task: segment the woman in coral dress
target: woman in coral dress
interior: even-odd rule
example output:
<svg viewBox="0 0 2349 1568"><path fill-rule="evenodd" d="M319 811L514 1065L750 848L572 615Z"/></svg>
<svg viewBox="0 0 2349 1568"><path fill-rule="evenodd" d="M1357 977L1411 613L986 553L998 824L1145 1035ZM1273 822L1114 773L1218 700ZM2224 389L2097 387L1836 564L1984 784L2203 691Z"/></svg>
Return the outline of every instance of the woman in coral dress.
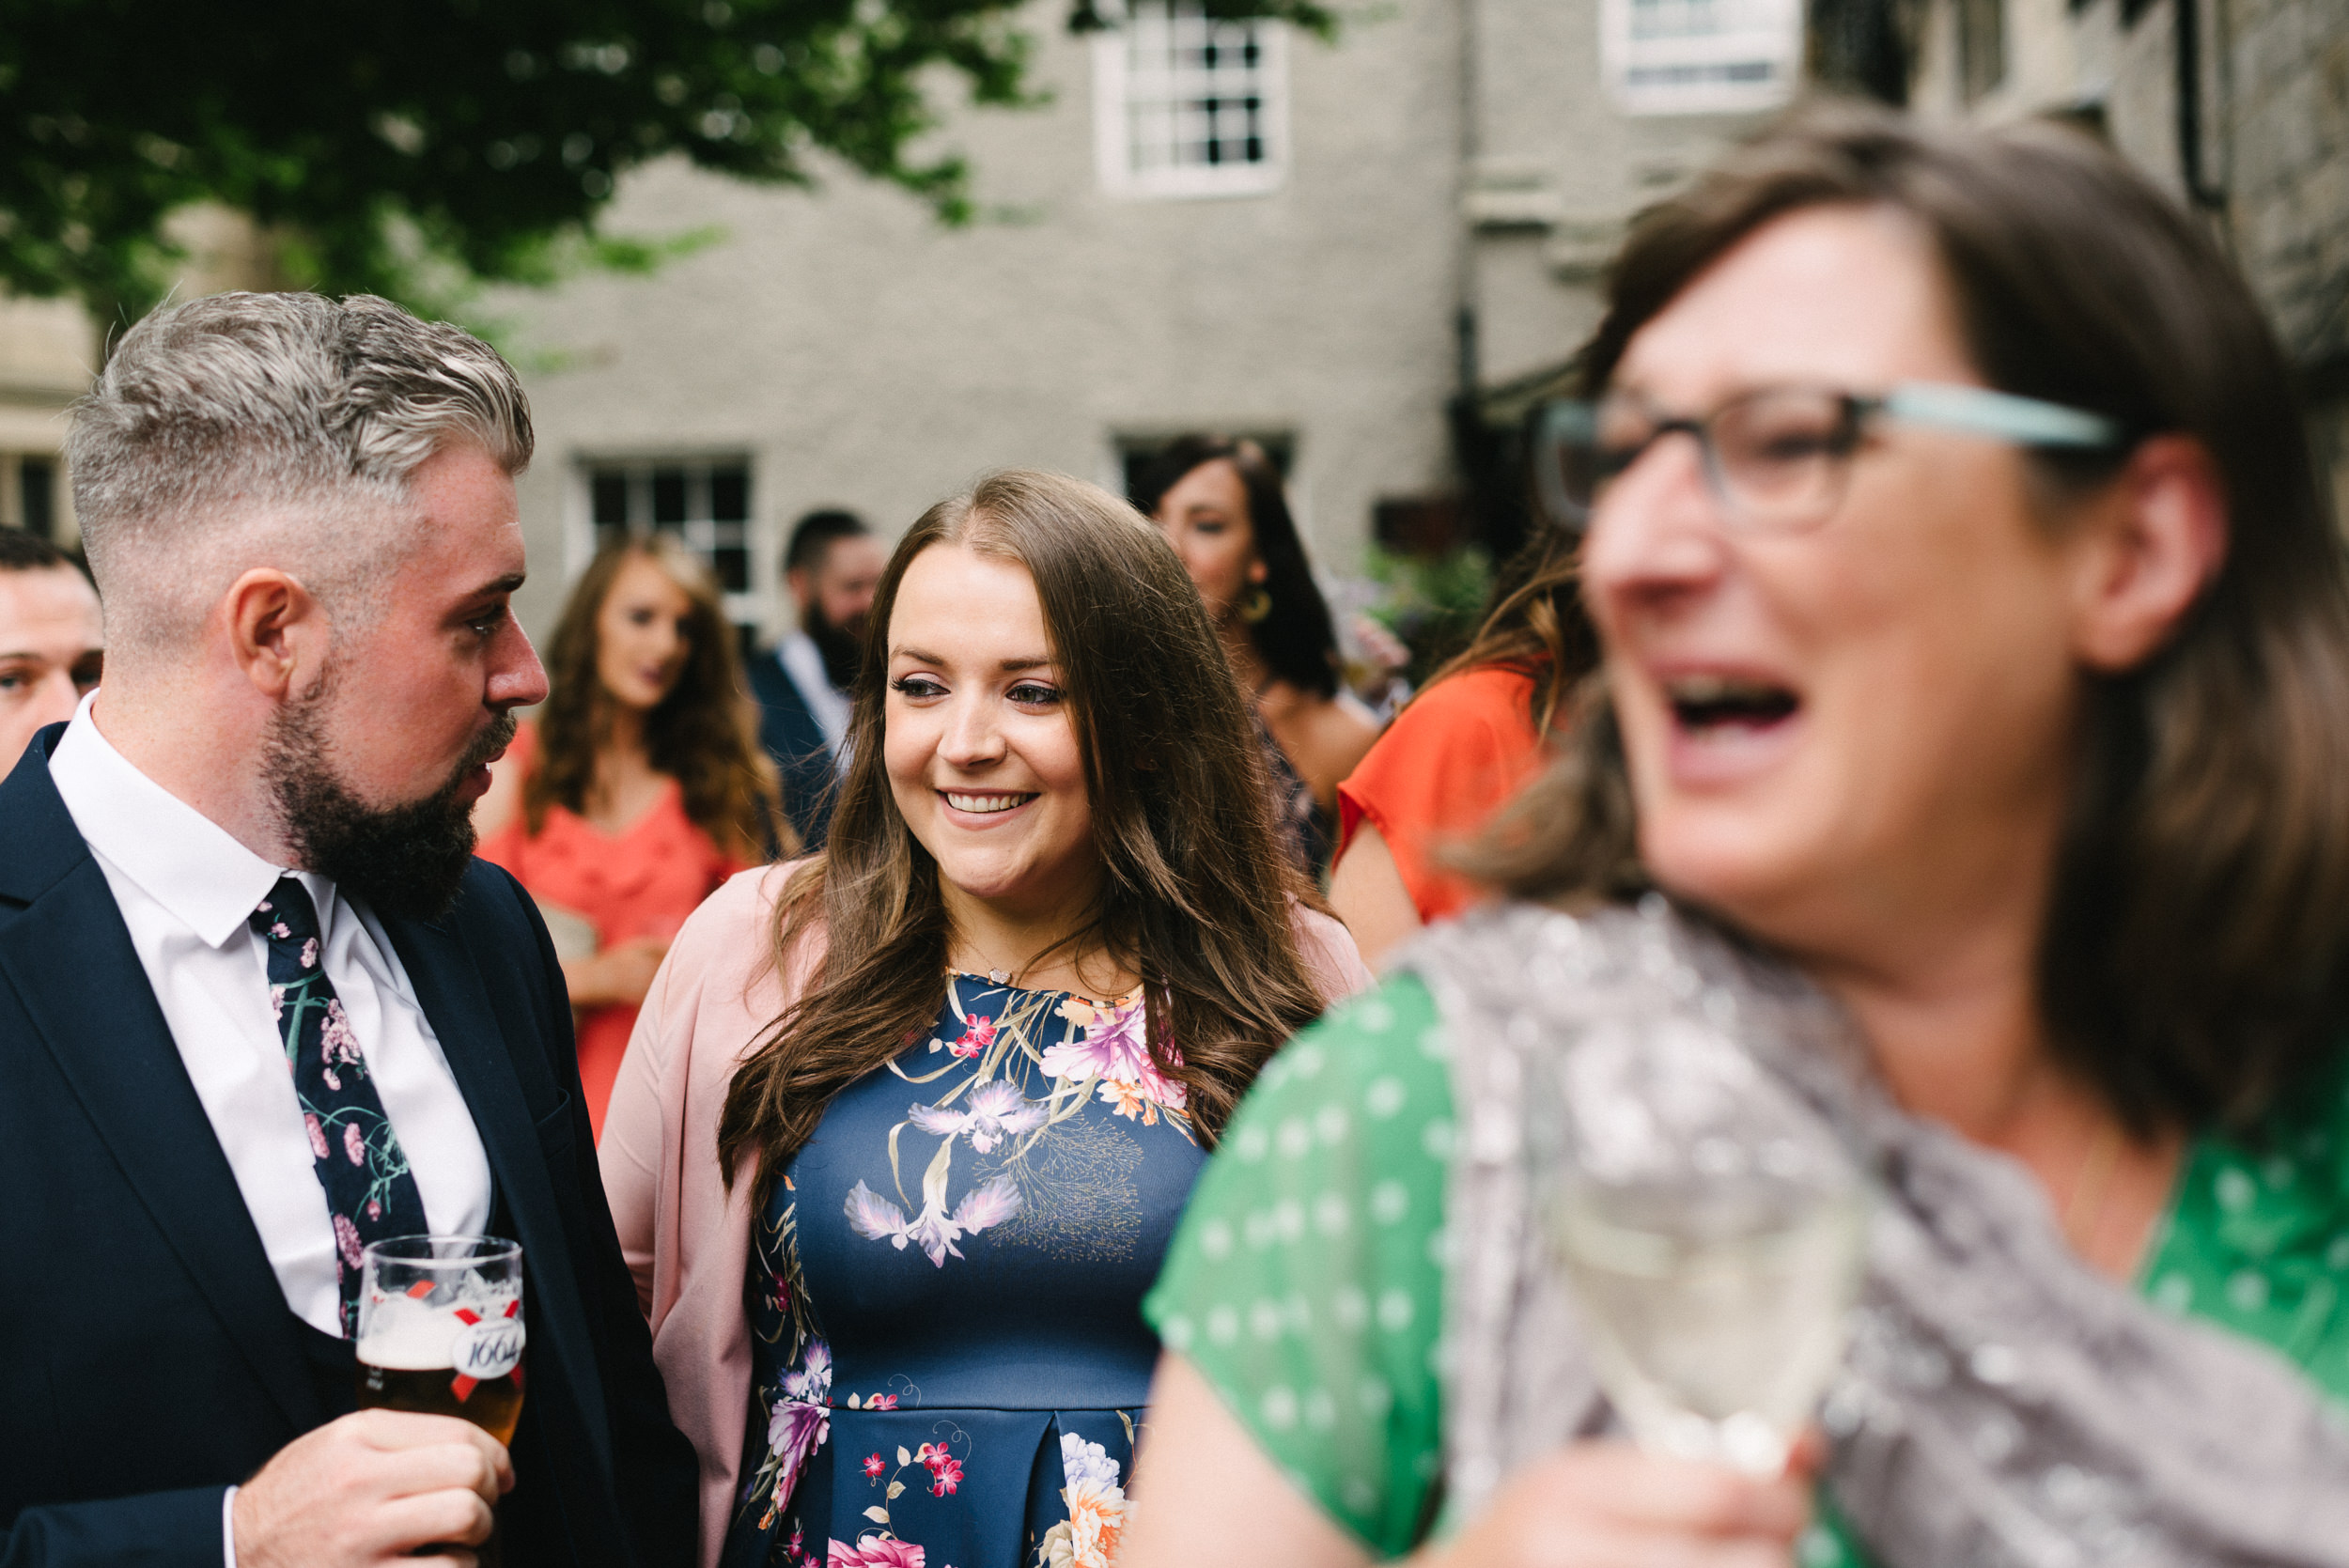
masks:
<svg viewBox="0 0 2349 1568"><path fill-rule="evenodd" d="M475 814L481 856L505 867L537 898L549 922L579 1018L578 1065L598 1135L622 1056L651 976L687 916L731 875L766 859L766 841L782 821L772 768L757 745L739 680L732 631L706 566L679 545L658 536L607 546L580 579L551 644L552 693L537 722L522 725Z"/></svg>

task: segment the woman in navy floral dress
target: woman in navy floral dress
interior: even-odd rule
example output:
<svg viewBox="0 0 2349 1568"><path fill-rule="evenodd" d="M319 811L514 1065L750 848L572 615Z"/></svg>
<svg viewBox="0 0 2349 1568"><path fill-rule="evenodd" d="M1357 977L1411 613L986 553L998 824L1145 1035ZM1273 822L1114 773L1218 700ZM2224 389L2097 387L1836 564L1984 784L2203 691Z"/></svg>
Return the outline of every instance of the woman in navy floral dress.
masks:
<svg viewBox="0 0 2349 1568"><path fill-rule="evenodd" d="M902 542L881 584L841 800L824 856L738 878L688 923L648 1000L615 1095L602 1150L615 1217L645 1294L675 1414L701 1451L706 1485L701 1561L737 1568L1106 1568L1115 1558L1158 1343L1138 1312L1215 1130L1283 1035L1369 980L1345 934L1278 852L1243 702L1182 568L1153 529L1103 490L1054 475L1008 474L926 513Z"/></svg>
<svg viewBox="0 0 2349 1568"><path fill-rule="evenodd" d="M1177 1084L1156 1071L1143 1046L1140 998L1106 1002L956 975L936 1033L834 1100L817 1134L786 1169L754 1238L755 1274L768 1287L754 1306L757 1450L737 1545L745 1563L824 1561L823 1544L882 1530L957 1568L1002 1560L1001 1544L1018 1540L1023 1560L1102 1561L1118 1528L1156 1342L1134 1311L1203 1158ZM819 1440L831 1449L830 1465L806 1465Z"/></svg>

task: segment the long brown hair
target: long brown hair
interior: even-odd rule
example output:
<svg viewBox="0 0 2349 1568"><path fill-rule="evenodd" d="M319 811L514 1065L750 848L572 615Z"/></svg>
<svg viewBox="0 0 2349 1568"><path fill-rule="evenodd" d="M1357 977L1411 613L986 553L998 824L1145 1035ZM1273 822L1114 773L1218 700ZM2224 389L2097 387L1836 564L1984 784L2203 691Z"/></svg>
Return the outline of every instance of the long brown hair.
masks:
<svg viewBox="0 0 2349 1568"><path fill-rule="evenodd" d="M2198 440L2215 460L2228 505L2229 545L2222 567L2171 643L2138 669L2092 682L2074 795L2035 969L2039 1002L2059 1057L2097 1085L2132 1126L2243 1125L2338 1051L2349 1012L2349 563L2326 512L2282 356L2238 274L2193 221L2111 154L2074 132L2046 124L1983 132L1922 129L1885 112L1834 104L1800 111L1635 225L1612 280L1610 305L1590 351L1590 386L1602 387L1633 334L1729 249L1779 215L1827 204L1889 208L1915 219L1935 245L1973 363L1993 387L2108 414L2134 437L2177 431ZM1561 900L1623 896L1644 881L1620 739L1597 681L1582 692L1569 753L1499 818L1475 868L1519 896ZM2030 468L2047 525L2061 527L2061 498L2109 478L2127 454L2083 461L2033 454Z"/></svg>
<svg viewBox="0 0 2349 1568"><path fill-rule="evenodd" d="M1488 611L1470 644L1431 675L1423 691L1452 675L1485 667L1506 667L1532 678L1530 715L1536 736L1548 737L1577 683L1597 667L1599 655L1595 634L1579 599L1579 537L1553 524L1545 524L1497 576Z"/></svg>
<svg viewBox="0 0 2349 1568"><path fill-rule="evenodd" d="M539 753L522 791L527 831L538 832L552 805L583 813L610 709L598 671L598 618L618 575L630 559L645 559L659 567L690 599L687 662L672 691L646 715L644 737L652 768L677 780L688 817L739 860L763 860L770 838L789 839L790 831L781 813L776 769L759 744L729 622L714 577L700 557L665 535L616 540L599 551L573 589L549 646L550 694L537 718Z"/></svg>
<svg viewBox="0 0 2349 1568"><path fill-rule="evenodd" d="M900 542L881 580L869 621L848 744L850 760L823 854L793 873L775 911L772 957L780 967L801 942L821 933L825 955L808 985L736 1071L719 1126L719 1155L729 1180L744 1155L755 1151L761 1198L844 1087L892 1060L943 1004L950 930L935 862L898 813L886 770L883 712L890 619L905 570L926 549L957 546L1022 566L1032 577L1081 752L1103 875L1099 899L1075 940L1101 947L1143 980L1149 1048L1160 1069L1183 1083L1194 1123L1211 1139L1267 1058L1324 1007L1297 946L1291 911L1320 898L1277 850L1259 756L1242 697L1194 587L1159 531L1109 491L1059 474L1001 472L925 513Z"/></svg>

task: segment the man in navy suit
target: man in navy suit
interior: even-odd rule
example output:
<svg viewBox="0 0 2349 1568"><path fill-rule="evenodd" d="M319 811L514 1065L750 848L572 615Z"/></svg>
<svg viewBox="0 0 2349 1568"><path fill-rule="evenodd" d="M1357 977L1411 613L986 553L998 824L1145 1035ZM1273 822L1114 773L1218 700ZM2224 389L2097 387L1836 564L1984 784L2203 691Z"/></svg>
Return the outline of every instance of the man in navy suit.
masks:
<svg viewBox="0 0 2349 1568"><path fill-rule="evenodd" d="M483 343L368 298L231 294L159 311L128 333L77 416L70 453L78 515L109 623L104 681L68 722L42 730L0 786L0 1567L346 1568L415 1559L468 1563L493 1526L506 1564L683 1565L694 1558L694 1461L673 1426L598 1176L558 964L530 902L503 872L473 860L469 814L521 706L545 697L546 675L507 606L524 570L514 481L532 451L527 404L510 367ZM525 1249L526 1399L511 1450L453 1418L353 1409L356 1268L366 1242L418 1231L508 1235Z"/></svg>
<svg viewBox="0 0 2349 1568"><path fill-rule="evenodd" d="M800 618L800 628L774 649L751 660L747 675L761 709L761 740L782 772L786 815L807 848L820 848L826 834L850 714L852 691L863 655L866 620L888 554L862 520L848 511L828 509L808 513L794 527L785 556L785 580Z"/></svg>

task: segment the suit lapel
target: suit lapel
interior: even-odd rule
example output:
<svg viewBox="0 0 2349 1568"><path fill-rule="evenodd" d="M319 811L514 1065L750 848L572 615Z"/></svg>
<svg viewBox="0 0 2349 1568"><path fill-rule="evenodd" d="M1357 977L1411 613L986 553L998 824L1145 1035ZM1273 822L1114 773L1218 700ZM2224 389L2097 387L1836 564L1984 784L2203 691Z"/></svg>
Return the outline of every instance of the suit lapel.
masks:
<svg viewBox="0 0 2349 1568"><path fill-rule="evenodd" d="M271 1396L298 1431L323 1420L289 1311L246 1205L149 986L110 888L47 777L45 746L36 774L21 767L0 795L0 815L20 851L0 879L25 890L27 908L0 929L0 970L139 1200Z"/></svg>
<svg viewBox="0 0 2349 1568"><path fill-rule="evenodd" d="M521 1223L552 1219L552 1193L536 1149L535 1125L503 1039L486 985L461 942L441 924L385 918L383 924L469 1109L488 1157L499 1197Z"/></svg>
<svg viewBox="0 0 2349 1568"><path fill-rule="evenodd" d="M387 919L382 922L471 1111L496 1185L496 1197L514 1222L513 1237L523 1246L536 1367L552 1361L593 1367L593 1347L574 1339L578 1276L569 1256L561 1214L534 1122L490 993L470 951L451 928L459 918L454 912L436 923ZM592 1377L574 1380L582 1402L592 1401L598 1388ZM541 1334L553 1343L537 1345Z"/></svg>

